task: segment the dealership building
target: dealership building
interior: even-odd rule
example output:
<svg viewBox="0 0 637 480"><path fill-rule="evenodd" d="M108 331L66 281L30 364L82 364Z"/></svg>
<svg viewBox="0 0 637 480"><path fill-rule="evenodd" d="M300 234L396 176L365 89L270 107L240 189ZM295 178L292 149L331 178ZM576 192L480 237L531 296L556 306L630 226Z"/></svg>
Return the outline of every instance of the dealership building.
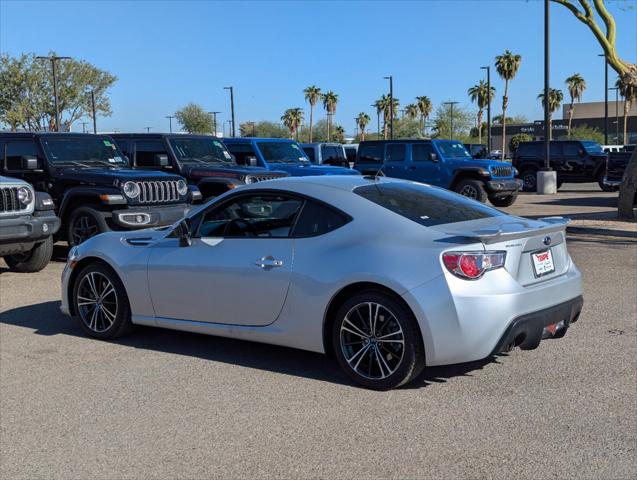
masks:
<svg viewBox="0 0 637 480"><path fill-rule="evenodd" d="M608 144L637 143L637 102L632 103L627 120L627 142L623 142L624 118L624 102L608 101ZM576 103L571 127L586 126L594 128L604 133L605 128L604 102ZM507 124L506 129L507 140L514 135L522 133L530 135L536 140L544 140L544 120L539 120L532 123L520 124ZM569 104L562 104L562 119L554 118L552 122L552 139L559 139L567 136L568 126L568 116ZM491 129L492 137L492 149L500 149L502 140L502 125L493 124Z"/></svg>

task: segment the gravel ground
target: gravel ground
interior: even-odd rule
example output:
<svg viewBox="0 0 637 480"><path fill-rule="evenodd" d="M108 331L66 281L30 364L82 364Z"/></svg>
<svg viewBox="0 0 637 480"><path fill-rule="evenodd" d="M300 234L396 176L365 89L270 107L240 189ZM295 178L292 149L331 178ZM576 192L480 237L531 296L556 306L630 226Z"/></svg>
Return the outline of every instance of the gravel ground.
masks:
<svg viewBox="0 0 637 480"><path fill-rule="evenodd" d="M86 339L77 324L59 313L59 278L64 263L57 261L38 274L12 274L0 262L0 478L244 478L350 477L419 478L591 478L635 479L637 470L637 241L620 237L570 235L569 248L585 279L585 310L563 340L544 341L536 351L516 351L491 361L426 370L422 377L406 388L380 394L351 385L331 358L297 350L156 329L143 329L115 344Z"/></svg>

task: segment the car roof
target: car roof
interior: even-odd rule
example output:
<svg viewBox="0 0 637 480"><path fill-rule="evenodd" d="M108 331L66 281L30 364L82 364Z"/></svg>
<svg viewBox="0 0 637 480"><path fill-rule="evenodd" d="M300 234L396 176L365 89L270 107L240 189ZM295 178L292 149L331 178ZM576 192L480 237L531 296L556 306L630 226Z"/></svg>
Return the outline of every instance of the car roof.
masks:
<svg viewBox="0 0 637 480"><path fill-rule="evenodd" d="M52 137L80 137L103 136L111 136L108 134L99 134L76 132L16 132L2 131L0 133L0 137L32 138L45 136Z"/></svg>
<svg viewBox="0 0 637 480"><path fill-rule="evenodd" d="M195 134L167 133L117 133L109 135L112 136L110 137L123 139L124 138L146 138L150 139L169 138L196 138L211 139L215 140L222 141L222 139L213 135Z"/></svg>
<svg viewBox="0 0 637 480"><path fill-rule="evenodd" d="M359 145L366 144L371 144L392 143L416 143L420 142L425 143L431 143L433 139L399 139L391 140L369 140L361 141Z"/></svg>
<svg viewBox="0 0 637 480"><path fill-rule="evenodd" d="M254 137L226 137L219 139L225 143L243 143L241 142L249 143L255 141L263 141L285 143L297 143L295 140L283 138Z"/></svg>
<svg viewBox="0 0 637 480"><path fill-rule="evenodd" d="M367 185L397 183L411 184L412 182L396 178L355 175L319 175L315 176L285 177L271 180L267 180L241 187L241 190L270 188L303 192L304 187L309 186L315 186L331 188L335 188L346 191L351 191L358 187Z"/></svg>
<svg viewBox="0 0 637 480"><path fill-rule="evenodd" d="M301 143L299 144L303 147L310 147L326 145L327 146L343 146L343 145L337 142L313 142L311 143Z"/></svg>

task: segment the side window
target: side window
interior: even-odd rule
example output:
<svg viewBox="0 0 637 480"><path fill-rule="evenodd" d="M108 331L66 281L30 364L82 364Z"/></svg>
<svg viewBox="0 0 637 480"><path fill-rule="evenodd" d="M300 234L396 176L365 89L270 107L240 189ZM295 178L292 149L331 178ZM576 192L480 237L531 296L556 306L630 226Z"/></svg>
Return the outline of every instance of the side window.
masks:
<svg viewBox="0 0 637 480"><path fill-rule="evenodd" d="M129 157L129 140L127 139L115 139L116 144L122 152L125 155Z"/></svg>
<svg viewBox="0 0 637 480"><path fill-rule="evenodd" d="M248 163L245 157L250 157L250 156L258 158L251 144L249 143L242 143L240 144L230 144L226 146L230 152L235 156L237 164L242 165L247 165Z"/></svg>
<svg viewBox="0 0 637 480"><path fill-rule="evenodd" d="M348 218L339 212L329 207L313 201L306 201L299 218L294 229L293 237L304 237L321 235L332 231L340 227L348 222Z"/></svg>
<svg viewBox="0 0 637 480"><path fill-rule="evenodd" d="M334 154L333 150L331 146L322 145L320 146L321 152L321 157L323 162L328 161L334 158Z"/></svg>
<svg viewBox="0 0 637 480"><path fill-rule="evenodd" d="M406 152L406 144L387 144L387 162L404 162L406 156L405 152Z"/></svg>
<svg viewBox="0 0 637 480"><path fill-rule="evenodd" d="M354 162L356 158L356 149L352 147L345 149L346 155L347 160L350 162Z"/></svg>
<svg viewBox="0 0 637 480"><path fill-rule="evenodd" d="M302 200L284 195L272 194L257 194L255 195L243 195L219 207L213 209L206 213L199 229L199 236L204 237L214 237L235 238L240 237L257 238L261 237L270 238L288 238L302 204Z"/></svg>
<svg viewBox="0 0 637 480"><path fill-rule="evenodd" d="M7 171L22 170L22 156L31 156L38 157L38 148L33 140L9 140L6 145L6 167Z"/></svg>
<svg viewBox="0 0 637 480"><path fill-rule="evenodd" d="M303 147L303 150L310 160L310 161L314 163L315 161L315 155L314 148L312 147Z"/></svg>
<svg viewBox="0 0 637 480"><path fill-rule="evenodd" d="M379 163L379 164L383 162L383 152L384 144L370 144L359 147L359 151L358 162L361 163Z"/></svg>
<svg viewBox="0 0 637 480"><path fill-rule="evenodd" d="M564 156L568 156L573 157L578 156L581 149L582 149L579 144L580 143L574 142L567 142L563 143L563 152Z"/></svg>
<svg viewBox="0 0 637 480"><path fill-rule="evenodd" d="M412 160L415 162L430 161L430 154L433 153L433 148L431 144L417 143L419 144L412 144Z"/></svg>
<svg viewBox="0 0 637 480"><path fill-rule="evenodd" d="M161 140L139 140L135 142L135 164L139 167L151 167L155 166L155 155L160 154L168 154Z"/></svg>

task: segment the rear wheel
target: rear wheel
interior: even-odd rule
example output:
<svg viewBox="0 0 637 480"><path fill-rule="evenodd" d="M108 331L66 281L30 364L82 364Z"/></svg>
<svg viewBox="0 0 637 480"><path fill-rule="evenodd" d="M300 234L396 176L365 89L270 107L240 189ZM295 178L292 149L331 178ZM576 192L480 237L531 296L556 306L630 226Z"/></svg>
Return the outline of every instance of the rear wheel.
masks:
<svg viewBox="0 0 637 480"><path fill-rule="evenodd" d="M489 200L494 206L499 207L507 207L512 205L516 200L519 193L515 192L510 195L505 197L490 197Z"/></svg>
<svg viewBox="0 0 637 480"><path fill-rule="evenodd" d="M35 245L31 251L23 253L11 255L4 257L7 264L11 270L19 272L28 273L37 272L45 268L51 259L53 250L53 239L50 235L46 240Z"/></svg>
<svg viewBox="0 0 637 480"><path fill-rule="evenodd" d="M100 233L110 230L101 212L91 207L81 207L73 211L69 219L68 223L67 240L70 246L75 246Z"/></svg>
<svg viewBox="0 0 637 480"><path fill-rule="evenodd" d="M337 312L332 332L332 345L340 366L353 381L368 388L379 390L387 390L404 384L418 376L425 366L425 358L418 326L411 312L390 296L381 291L370 290L355 295L344 303Z"/></svg>
<svg viewBox="0 0 637 480"><path fill-rule="evenodd" d="M487 199L487 195L483 185L482 181L473 179L467 179L461 181L456 185L455 190L458 193L469 198L485 203Z"/></svg>
<svg viewBox="0 0 637 480"><path fill-rule="evenodd" d="M607 192L615 192L619 190L619 188L618 187L608 186L604 185L603 178L604 180L605 171L601 171L598 175L597 177L597 181L599 186L602 191Z"/></svg>
<svg viewBox="0 0 637 480"><path fill-rule="evenodd" d="M523 184L523 191L528 192L535 192L537 188L537 170L533 169L527 169L522 172L521 177Z"/></svg>

